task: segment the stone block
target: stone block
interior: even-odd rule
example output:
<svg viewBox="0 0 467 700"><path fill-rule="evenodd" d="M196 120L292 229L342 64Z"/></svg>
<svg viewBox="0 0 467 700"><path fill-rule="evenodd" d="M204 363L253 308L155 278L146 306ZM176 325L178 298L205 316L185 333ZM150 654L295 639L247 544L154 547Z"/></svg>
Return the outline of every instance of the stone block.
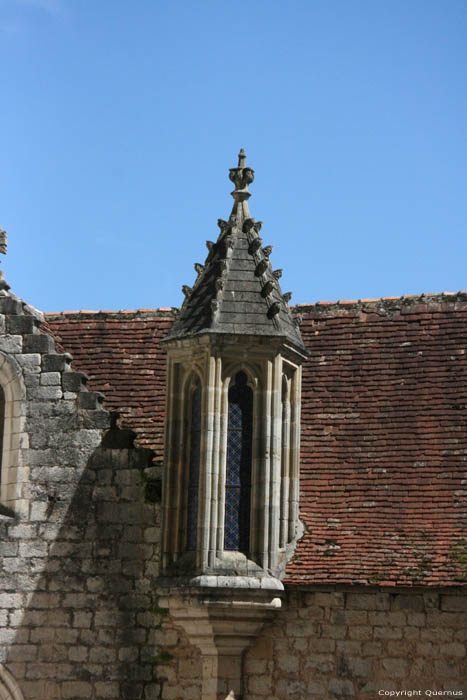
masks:
<svg viewBox="0 0 467 700"><path fill-rule="evenodd" d="M24 336L24 353L52 353L54 349L54 342L52 337L43 333L37 333L35 334L28 334Z"/></svg>
<svg viewBox="0 0 467 700"><path fill-rule="evenodd" d="M451 641L453 636L453 630L450 628L428 627L420 629L420 637L421 641L426 641L442 643Z"/></svg>
<svg viewBox="0 0 467 700"><path fill-rule="evenodd" d="M386 611L388 612L370 612L368 616L369 624L376 626L386 626L386 625L394 627L401 626L405 626L406 622L406 616L404 612L396 611L392 612Z"/></svg>
<svg viewBox="0 0 467 700"><path fill-rule="evenodd" d="M306 695L306 685L305 681L299 680L282 679L277 682L276 688L276 694L281 698L304 698Z"/></svg>
<svg viewBox="0 0 467 700"><path fill-rule="evenodd" d="M42 368L44 372L63 372L67 368L69 361L69 356L65 354L53 353L49 354L44 354L42 357Z"/></svg>
<svg viewBox="0 0 467 700"><path fill-rule="evenodd" d="M360 678L369 679L371 675L372 667L372 660L358 657L345 657L345 664L351 676Z"/></svg>
<svg viewBox="0 0 467 700"><path fill-rule="evenodd" d="M407 673L408 667L407 661L403 658L387 658L382 660L382 666L384 670L388 673L388 678L402 678L406 677Z"/></svg>
<svg viewBox="0 0 467 700"><path fill-rule="evenodd" d="M91 683L82 681L67 681L62 684L61 690L62 698L65 699L74 699L72 700L91 698L93 693Z"/></svg>
<svg viewBox="0 0 467 700"><path fill-rule="evenodd" d="M95 646L91 648L90 653L89 659L91 663L108 664L114 663L117 659L117 653L116 649L102 646Z"/></svg>
<svg viewBox="0 0 467 700"><path fill-rule="evenodd" d="M7 317L7 332L12 335L33 334L35 328L38 324L37 320L34 317L21 315L13 315Z"/></svg>
<svg viewBox="0 0 467 700"><path fill-rule="evenodd" d="M21 335L10 335L6 336L0 337L0 351L1 351L7 354L18 354L22 352L23 346L23 339Z"/></svg>
<svg viewBox="0 0 467 700"><path fill-rule="evenodd" d="M389 610L390 604L388 595L381 593L375 593L350 593L347 595L346 606L346 610Z"/></svg>
<svg viewBox="0 0 467 700"><path fill-rule="evenodd" d="M336 667L336 657L332 654L312 654L305 660L304 665L305 670L311 671L311 675L315 675L316 673L325 674L332 673Z"/></svg>
<svg viewBox="0 0 467 700"><path fill-rule="evenodd" d="M71 392L81 392L87 381L87 376L81 372L67 371L62 373L62 386L64 391Z"/></svg>
<svg viewBox="0 0 467 700"><path fill-rule="evenodd" d="M11 297L7 296L3 297L3 295L0 299L0 314L8 314L17 315L22 314L23 308L22 302Z"/></svg>
<svg viewBox="0 0 467 700"><path fill-rule="evenodd" d="M43 372L40 377L40 384L44 386L59 386L61 381L61 374L58 372Z"/></svg>
<svg viewBox="0 0 467 700"><path fill-rule="evenodd" d="M280 654L277 659L277 664L278 668L288 674L292 674L297 675L299 668L299 657L295 655L285 654Z"/></svg>
<svg viewBox="0 0 467 700"><path fill-rule="evenodd" d="M335 640L330 638L326 639L320 638L322 639L311 639L309 642L309 646L311 653L329 653L334 651L336 644Z"/></svg>
<svg viewBox="0 0 467 700"><path fill-rule="evenodd" d="M269 697L272 692L271 681L272 681L271 677L265 674L258 675L254 674L249 677L248 682L248 688L250 693L261 695L265 697Z"/></svg>
<svg viewBox="0 0 467 700"><path fill-rule="evenodd" d="M441 595L441 610L445 611L456 612L467 612L467 594L463 595Z"/></svg>
<svg viewBox="0 0 467 700"><path fill-rule="evenodd" d="M90 629L93 617L93 613L86 611L80 611L82 610L73 612L73 626L77 628L85 628Z"/></svg>
<svg viewBox="0 0 467 700"><path fill-rule="evenodd" d="M384 627L374 627L374 640L396 640L402 638L402 628L392 628L388 626Z"/></svg>
<svg viewBox="0 0 467 700"><path fill-rule="evenodd" d="M41 354L36 353L25 354L19 355L16 359L19 365L30 372L34 372L36 373L40 372L41 366Z"/></svg>
<svg viewBox="0 0 467 700"><path fill-rule="evenodd" d="M328 691L333 694L338 698L345 697L350 697L355 695L355 691L354 686L352 682L348 680L336 679L331 679L328 683Z"/></svg>
<svg viewBox="0 0 467 700"><path fill-rule="evenodd" d="M466 656L466 649L465 645L458 642L452 642L450 643L441 644L440 651L441 655L453 657L457 657L461 658Z"/></svg>
<svg viewBox="0 0 467 700"><path fill-rule="evenodd" d="M46 401L62 399L62 389L58 386L41 386L34 389L29 390L29 395L32 399L39 400L48 400Z"/></svg>
<svg viewBox="0 0 467 700"><path fill-rule="evenodd" d="M1 610L0 613L0 627L7 627L9 623L9 618L8 611L6 610Z"/></svg>
<svg viewBox="0 0 467 700"><path fill-rule="evenodd" d="M328 637L334 639L344 639L347 633L347 626L343 625L331 624L332 625L322 624L322 638Z"/></svg>
<svg viewBox="0 0 467 700"><path fill-rule="evenodd" d="M353 640L338 640L336 643L336 650L344 654L348 654L354 656L360 655L361 651L361 645L362 647L361 641Z"/></svg>
<svg viewBox="0 0 467 700"><path fill-rule="evenodd" d="M79 394L79 402L80 408L88 410L96 410L100 403L99 396L96 392L90 391L81 391Z"/></svg>
<svg viewBox="0 0 467 700"><path fill-rule="evenodd" d="M373 628L370 626L349 626L349 638L352 640L368 640L372 639L373 633Z"/></svg>
<svg viewBox="0 0 467 700"><path fill-rule="evenodd" d="M103 700L106 699L118 699L121 697L120 694L119 683L115 681L100 681L95 684L96 697ZM155 698L159 698L161 696L156 694Z"/></svg>
<svg viewBox="0 0 467 700"><path fill-rule="evenodd" d="M35 661L37 657L38 647L34 645L30 644L13 644L8 651L8 662L30 662Z"/></svg>
<svg viewBox="0 0 467 700"><path fill-rule="evenodd" d="M414 612L424 612L425 608L424 600L422 595L412 594L399 594L395 596L393 603L393 610L406 610Z"/></svg>
<svg viewBox="0 0 467 700"><path fill-rule="evenodd" d="M23 598L21 594L17 593L0 593L0 608L15 609L22 607Z"/></svg>

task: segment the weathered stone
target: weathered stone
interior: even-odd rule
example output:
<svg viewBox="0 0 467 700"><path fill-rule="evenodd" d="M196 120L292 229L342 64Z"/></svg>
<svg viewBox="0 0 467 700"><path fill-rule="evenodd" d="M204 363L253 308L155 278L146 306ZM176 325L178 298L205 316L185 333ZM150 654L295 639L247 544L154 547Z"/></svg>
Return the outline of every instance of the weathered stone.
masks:
<svg viewBox="0 0 467 700"><path fill-rule="evenodd" d="M38 333L34 334L29 334L24 336L24 353L51 353L54 348L54 342L51 336L43 333Z"/></svg>
<svg viewBox="0 0 467 700"><path fill-rule="evenodd" d="M7 332L13 335L33 334L35 328L38 324L37 320L33 317L29 316L17 315L9 315L7 318Z"/></svg>

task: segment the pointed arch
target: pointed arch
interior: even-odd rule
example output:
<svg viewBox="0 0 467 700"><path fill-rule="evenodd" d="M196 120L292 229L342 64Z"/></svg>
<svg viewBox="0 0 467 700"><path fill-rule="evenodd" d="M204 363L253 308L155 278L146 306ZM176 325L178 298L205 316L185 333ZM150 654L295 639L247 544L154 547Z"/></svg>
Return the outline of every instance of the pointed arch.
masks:
<svg viewBox="0 0 467 700"><path fill-rule="evenodd" d="M0 352L0 379L2 411L3 416L0 420L1 444L0 485L0 503L20 514L25 514L27 503L23 497L23 485L27 479L27 467L22 464L20 448L27 445L27 436L24 430L25 412L25 388L22 378L21 369L14 359Z"/></svg>
<svg viewBox="0 0 467 700"><path fill-rule="evenodd" d="M10 672L0 663L0 700L24 700L24 696L18 684Z"/></svg>

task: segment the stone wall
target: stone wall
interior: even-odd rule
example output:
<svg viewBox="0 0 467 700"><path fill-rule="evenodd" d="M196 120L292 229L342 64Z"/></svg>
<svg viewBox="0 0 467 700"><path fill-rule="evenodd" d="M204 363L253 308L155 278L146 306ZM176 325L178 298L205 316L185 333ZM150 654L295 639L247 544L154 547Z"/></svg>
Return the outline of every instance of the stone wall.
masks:
<svg viewBox="0 0 467 700"><path fill-rule="evenodd" d="M43 325L41 314L1 288L0 295L0 377L6 393L6 415L12 418L4 435L2 501L0 505L0 697L10 698L15 679L26 700L47 700L79 698L149 699L159 696L155 636L159 619L151 581L158 575L160 518L160 470L152 465L152 450L131 447L130 431L109 430L110 416L102 407L102 396L86 388L86 376L70 369L71 356L62 352ZM128 447L121 447L122 436Z"/></svg>
<svg viewBox="0 0 467 700"><path fill-rule="evenodd" d="M60 499L69 489L74 493L69 501L38 501L31 509L31 516L27 522L3 519L2 579L5 583L0 594L0 622L1 660L18 682L27 700L47 700L79 698L148 699L159 698L157 636L159 617L152 582L158 573L158 547L160 528L158 505L146 501L146 473L151 473L151 451L140 449L98 449L93 452L77 484L65 483L57 474L52 486Z"/></svg>
<svg viewBox="0 0 467 700"><path fill-rule="evenodd" d="M244 665L245 700L329 699L354 697L363 700L375 700L380 697L396 697L396 691L420 691L419 697L428 697L424 691L452 691L450 697L467 697L466 641L467 637L467 596L460 591L441 589L423 593L407 590L403 592L371 590L326 591L322 589L308 592L289 591L275 623L265 628L263 634L245 656ZM162 696L164 700L199 699L200 656L198 652L187 645L186 638L166 620L163 625L161 636L172 659L159 667L160 678L164 679Z"/></svg>

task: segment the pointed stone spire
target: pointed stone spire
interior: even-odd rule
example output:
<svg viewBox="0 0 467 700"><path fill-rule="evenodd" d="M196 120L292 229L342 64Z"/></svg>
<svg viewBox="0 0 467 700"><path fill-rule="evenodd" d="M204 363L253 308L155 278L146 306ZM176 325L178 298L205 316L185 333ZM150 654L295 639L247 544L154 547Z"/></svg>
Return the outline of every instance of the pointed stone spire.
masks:
<svg viewBox="0 0 467 700"><path fill-rule="evenodd" d="M232 195L234 202L229 221L218 219L220 233L216 243L206 242L209 252L205 264L194 266L198 275L193 287L183 285L185 299L179 317L174 323L167 339L178 338L206 333L218 333L234 335L273 336L285 338L302 351L304 347L298 327L291 315L287 300L282 294L278 281L283 271L272 269L270 260L272 246L264 246L259 234L262 224L251 218L247 202L251 194L247 188L254 180L254 170L246 165L246 154L242 148L238 157L238 166L229 170L229 178L236 185Z"/></svg>

